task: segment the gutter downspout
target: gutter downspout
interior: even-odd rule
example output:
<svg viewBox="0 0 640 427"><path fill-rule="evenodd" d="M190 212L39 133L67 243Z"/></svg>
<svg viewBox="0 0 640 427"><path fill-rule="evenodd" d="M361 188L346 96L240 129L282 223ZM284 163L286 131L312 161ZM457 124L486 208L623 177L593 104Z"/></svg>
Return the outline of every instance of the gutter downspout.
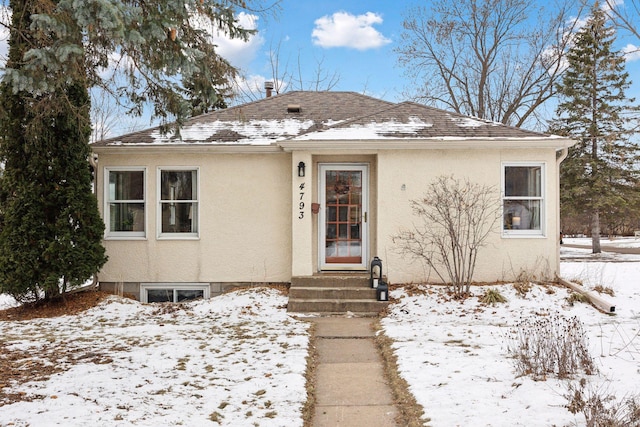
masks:
<svg viewBox="0 0 640 427"><path fill-rule="evenodd" d="M98 168L98 154L91 152L88 159L91 166L93 167L94 173L93 193L97 200L98 196L97 192L98 186L98 175L99 177ZM93 280L89 288L97 288L99 282L97 272L93 276Z"/></svg>
<svg viewBox="0 0 640 427"><path fill-rule="evenodd" d="M560 206L560 165L565 158L567 157L569 148L565 147L560 150L556 152L556 185L555 187L557 192L556 195L556 223L557 227L556 232L556 264L558 268L557 276L560 276L559 266L560 268L560 239L559 239L561 231Z"/></svg>

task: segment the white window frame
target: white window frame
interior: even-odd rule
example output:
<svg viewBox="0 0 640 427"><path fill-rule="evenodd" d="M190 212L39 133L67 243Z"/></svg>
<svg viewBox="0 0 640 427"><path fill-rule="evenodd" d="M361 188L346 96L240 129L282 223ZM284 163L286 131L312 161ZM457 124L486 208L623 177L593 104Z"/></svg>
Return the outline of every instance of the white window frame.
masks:
<svg viewBox="0 0 640 427"><path fill-rule="evenodd" d="M104 167L104 205L105 239L114 240L146 240L147 234L146 235L148 221L147 184L148 180L147 167L138 166L114 167ZM144 206L144 224L143 231L110 231L111 215L110 204L115 201L110 200L110 172L143 172L143 198L142 202ZM140 200L118 200L119 203L140 203Z"/></svg>
<svg viewBox="0 0 640 427"><path fill-rule="evenodd" d="M546 237L546 162L503 162L501 169L501 216L500 225L503 237L529 238ZM504 224L504 211L505 201L510 200L540 200L540 230L518 229L505 229ZM540 184L540 196L506 196L506 187L505 176L507 167L539 167L541 175Z"/></svg>
<svg viewBox="0 0 640 427"><path fill-rule="evenodd" d="M148 297L147 290L173 290L173 301L175 304L177 297L177 292L187 290L203 290L203 299L210 299L210 285L201 283L142 283L140 286L140 301L144 303L148 303Z"/></svg>
<svg viewBox="0 0 640 427"><path fill-rule="evenodd" d="M163 240L195 240L199 239L201 202L200 201L200 168L193 166L162 166L157 168L157 187L156 191L157 197L157 238ZM195 215L194 226L197 232L162 232L162 205L168 201L162 201L162 182L161 177L163 171L196 171L196 200L181 200L180 203L193 203L197 206L197 211Z"/></svg>

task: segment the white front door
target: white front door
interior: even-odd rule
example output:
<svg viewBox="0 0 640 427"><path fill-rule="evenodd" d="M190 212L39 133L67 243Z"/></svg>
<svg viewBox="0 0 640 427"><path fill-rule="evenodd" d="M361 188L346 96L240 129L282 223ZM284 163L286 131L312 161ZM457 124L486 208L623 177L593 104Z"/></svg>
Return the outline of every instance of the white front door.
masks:
<svg viewBox="0 0 640 427"><path fill-rule="evenodd" d="M320 239L320 270L366 270L368 262L368 164L338 163L334 164L319 164L320 187L319 185L320 204L319 221Z"/></svg>

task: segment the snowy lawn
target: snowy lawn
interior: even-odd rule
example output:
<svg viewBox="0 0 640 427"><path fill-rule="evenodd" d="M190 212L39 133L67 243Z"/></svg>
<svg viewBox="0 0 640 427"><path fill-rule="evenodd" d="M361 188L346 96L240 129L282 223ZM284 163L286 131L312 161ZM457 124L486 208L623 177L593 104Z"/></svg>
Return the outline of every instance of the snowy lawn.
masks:
<svg viewBox="0 0 640 427"><path fill-rule="evenodd" d="M302 426L302 406L306 402L305 375L309 339L307 323L295 320L286 313L287 298L275 290L259 288L227 294L208 300L175 305L155 305L114 297L79 315L17 322L0 322L0 344L15 357L24 357L23 363L25 370L40 366L52 368L51 377L5 388L4 395L21 396L22 401L11 403L0 401L0 426L27 426L167 426L171 425L282 426Z"/></svg>
<svg viewBox="0 0 640 427"><path fill-rule="evenodd" d="M0 310L2 310L13 307L17 306L18 304L15 299L6 294L0 294Z"/></svg>
<svg viewBox="0 0 640 427"><path fill-rule="evenodd" d="M508 299L508 303L485 305L478 300L487 287L472 287L473 297L461 302L451 300L442 287L422 287L421 292L412 296L404 288L393 292L392 296L401 300L392 306L390 313L382 322L384 332L393 339L401 375L408 381L411 391L422 406L431 426L546 426L586 425L583 413L571 414L566 407L569 384L576 385L580 378L587 378L586 391L615 396L617 400L608 402L612 404L640 394L640 262L562 262L561 269L563 278L580 280L587 289L598 285L611 288L616 296L601 294L616 306L616 316L605 314L584 303L568 304L570 291L564 288L535 286L524 295L519 294L513 285L492 286ZM588 348L598 370L596 375L575 374L572 379L560 380L552 376L537 381L530 377L516 375L515 362L507 348L513 346L515 325L523 319L550 318L553 314L569 318L576 316L582 323L588 339Z"/></svg>

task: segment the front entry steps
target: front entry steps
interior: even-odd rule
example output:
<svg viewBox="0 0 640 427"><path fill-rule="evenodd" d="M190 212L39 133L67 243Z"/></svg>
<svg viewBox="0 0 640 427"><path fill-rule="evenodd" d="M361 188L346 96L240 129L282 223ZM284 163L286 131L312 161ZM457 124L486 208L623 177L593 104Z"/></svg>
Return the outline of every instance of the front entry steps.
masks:
<svg viewBox="0 0 640 427"><path fill-rule="evenodd" d="M309 276L292 277L289 295L288 312L308 313L341 314L351 312L355 314L371 316L376 315L388 306L388 301L377 301L376 290L371 288L369 274L357 274L345 273L341 274L332 273Z"/></svg>

